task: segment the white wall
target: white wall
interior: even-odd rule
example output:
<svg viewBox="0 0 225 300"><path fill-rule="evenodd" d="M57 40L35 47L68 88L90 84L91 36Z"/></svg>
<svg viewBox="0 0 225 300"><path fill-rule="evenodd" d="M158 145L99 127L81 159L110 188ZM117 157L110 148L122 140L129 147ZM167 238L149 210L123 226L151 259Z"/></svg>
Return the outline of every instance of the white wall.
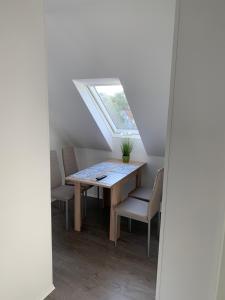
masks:
<svg viewBox="0 0 225 300"><path fill-rule="evenodd" d="M134 140L135 146L133 153L133 159L148 162L143 176L144 184L151 186L157 169L163 165L164 149L169 98L169 89L172 54L172 44L175 4L175 0L123 0L108 1L102 0L65 0L46 0L46 25L48 48L49 97L51 149L57 149L60 158L60 149L63 145L70 144L82 149L78 151L78 159L81 168L85 167L100 160L110 157L121 157L120 146L121 140L113 138L112 153L107 143L80 96L72 81L73 79L92 78L119 78L123 85L143 141Z"/></svg>
<svg viewBox="0 0 225 300"><path fill-rule="evenodd" d="M43 14L42 1L36 0L22 0L18 1L9 0L0 2L0 107L0 134L1 138L0 155L0 238L1 242L0 251L0 271L1 275L0 292L0 299L9 300L38 300L42 299L53 289L52 276L51 235L49 156L48 111L47 104L46 71L44 41Z"/></svg>
<svg viewBox="0 0 225 300"><path fill-rule="evenodd" d="M224 116L225 108L225 37L224 33L225 23L225 2L221 0L181 0L177 52L175 68L175 78L172 85L173 91L171 98L170 132L168 142L166 181L164 193L163 218L159 267L159 277L157 289L157 300L212 300L216 299L217 276L219 267L224 224L225 188L224 180L225 176L225 120Z"/></svg>
<svg viewBox="0 0 225 300"><path fill-rule="evenodd" d="M119 78L123 86L146 150L149 155L156 156L164 156L164 152L169 95L170 73L171 66L173 27L174 21L175 0L113 0L46 0L46 24L48 48L49 91L50 113L50 119L55 129L74 144L80 147L104 150L110 150L108 145L74 85L72 79Z"/></svg>
<svg viewBox="0 0 225 300"><path fill-rule="evenodd" d="M222 255L220 269L218 285L217 300L224 300L225 298L225 239L224 242L222 251Z"/></svg>

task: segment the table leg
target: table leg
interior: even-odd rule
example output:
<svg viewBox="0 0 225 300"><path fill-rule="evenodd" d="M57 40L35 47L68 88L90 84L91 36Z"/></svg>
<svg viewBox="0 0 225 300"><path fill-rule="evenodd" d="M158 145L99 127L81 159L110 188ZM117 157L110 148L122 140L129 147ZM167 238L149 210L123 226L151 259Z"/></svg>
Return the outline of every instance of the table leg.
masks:
<svg viewBox="0 0 225 300"><path fill-rule="evenodd" d="M121 188L120 183L118 183L111 188L111 199L110 216L110 234L109 238L111 241L115 241L116 237L115 236L115 228L116 224L115 215L115 208L117 205L121 200ZM118 218L117 227L117 238L119 238L120 234L120 221Z"/></svg>
<svg viewBox="0 0 225 300"><path fill-rule="evenodd" d="M76 182L75 185L74 202L74 230L77 231L81 231L81 186L79 182Z"/></svg>

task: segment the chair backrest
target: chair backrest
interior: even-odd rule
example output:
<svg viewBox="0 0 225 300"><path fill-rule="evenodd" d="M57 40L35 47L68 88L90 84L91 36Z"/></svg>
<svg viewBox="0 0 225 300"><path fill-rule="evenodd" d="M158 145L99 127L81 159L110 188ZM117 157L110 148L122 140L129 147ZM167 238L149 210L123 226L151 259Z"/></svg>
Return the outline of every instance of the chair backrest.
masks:
<svg viewBox="0 0 225 300"><path fill-rule="evenodd" d="M156 213L160 211L160 207L162 198L163 184L164 168L162 168L158 170L154 183L153 190L153 191L150 202L149 203L149 217L150 219L153 218Z"/></svg>
<svg viewBox="0 0 225 300"><path fill-rule="evenodd" d="M67 146L62 148L62 154L64 169L65 175L66 177L77 172L78 172L78 167L76 158L74 150L75 149L71 146Z"/></svg>
<svg viewBox="0 0 225 300"><path fill-rule="evenodd" d="M62 176L60 171L59 164L57 156L57 152L55 150L51 150L50 153L50 162L51 180L51 189L53 189L61 185L62 185Z"/></svg>

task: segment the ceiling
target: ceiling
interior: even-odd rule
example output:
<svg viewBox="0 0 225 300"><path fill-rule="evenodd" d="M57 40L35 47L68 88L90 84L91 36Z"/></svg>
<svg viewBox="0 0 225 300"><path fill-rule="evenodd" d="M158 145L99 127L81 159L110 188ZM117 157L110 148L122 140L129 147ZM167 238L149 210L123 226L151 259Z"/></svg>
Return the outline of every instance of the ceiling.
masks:
<svg viewBox="0 0 225 300"><path fill-rule="evenodd" d="M48 55L49 102L50 116L50 121L55 130L66 139L81 147L109 150L109 145L86 107L74 85L72 80L77 79L112 78L119 78L122 84L146 150L149 155L160 156L164 155L169 97L171 60L172 52L175 0L83 0L45 0Z"/></svg>

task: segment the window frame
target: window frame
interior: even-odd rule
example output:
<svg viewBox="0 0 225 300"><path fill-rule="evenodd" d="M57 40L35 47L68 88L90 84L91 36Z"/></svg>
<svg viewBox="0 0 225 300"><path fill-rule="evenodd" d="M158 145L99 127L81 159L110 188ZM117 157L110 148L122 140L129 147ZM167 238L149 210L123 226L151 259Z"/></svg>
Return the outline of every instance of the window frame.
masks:
<svg viewBox="0 0 225 300"><path fill-rule="evenodd" d="M140 135L138 129L134 130L135 129L118 129L114 123L110 115L105 107L101 98L95 87L98 86L103 86L103 85L107 86L111 86L118 85L118 84L109 83L99 83L97 84L90 84L86 86L91 95L93 99L93 101L97 107L106 123L110 129L113 135L113 136L120 137L140 138ZM121 83L118 83L120 84L122 87Z"/></svg>

